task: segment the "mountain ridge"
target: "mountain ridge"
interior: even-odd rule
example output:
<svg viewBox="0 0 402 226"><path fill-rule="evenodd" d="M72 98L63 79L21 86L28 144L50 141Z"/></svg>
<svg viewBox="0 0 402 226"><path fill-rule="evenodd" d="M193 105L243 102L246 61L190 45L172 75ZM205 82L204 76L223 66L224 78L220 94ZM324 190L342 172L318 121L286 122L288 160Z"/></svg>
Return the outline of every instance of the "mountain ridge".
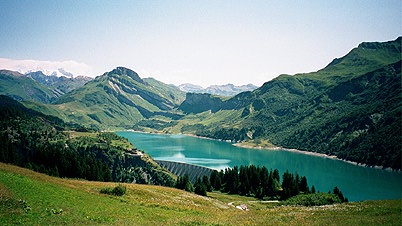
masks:
<svg viewBox="0 0 402 226"><path fill-rule="evenodd" d="M43 85L44 85L50 88L57 97L59 97L73 90L82 86L87 82L91 80L92 80L92 78L84 76L79 76L73 77L75 76L68 77L64 76L48 75L45 74L41 71L37 71L35 72L30 72L25 74L25 76L29 77Z"/></svg>
<svg viewBox="0 0 402 226"><path fill-rule="evenodd" d="M48 87L18 72L14 71L4 70L0 70L0 94L4 94L13 98L20 101L26 100L29 101L36 101L42 103L50 103L56 99L57 99L57 95Z"/></svg>
<svg viewBox="0 0 402 226"><path fill-rule="evenodd" d="M329 155L335 155L343 159L371 165L380 165L397 169L401 169L399 135L401 121L400 113L402 106L400 81L401 71L401 36L395 40L387 42L362 43L344 56L333 60L324 68L315 72L291 75L281 75L252 91L246 91L230 97L225 97L209 94L185 93L172 85L168 85L153 79L143 79L130 69L118 67L95 78L81 87L61 96L53 105L37 105L28 103L35 108L58 114L65 121L79 123L97 129L112 129L119 128L172 133L187 133L235 142L268 143L284 147L323 153ZM380 151L377 147L383 147Z"/></svg>
<svg viewBox="0 0 402 226"><path fill-rule="evenodd" d="M86 124L96 127L106 128L110 126L115 127L131 128L136 122L158 115L162 117L175 116L174 109L184 98L184 93L177 88L152 79L142 79L133 70L122 67L118 67L97 77L83 86L61 97L56 103L56 107L63 109L67 108L71 112L69 115L70 120L77 120L77 117L84 119ZM79 112L78 117L75 113Z"/></svg>
<svg viewBox="0 0 402 226"><path fill-rule="evenodd" d="M206 88L204 88L200 86L188 83L186 83L178 86L180 90L185 91L183 92L198 93L206 93L215 95L226 96L233 96L238 94L242 92L251 91L257 89L258 87L252 84L251 83L246 85L236 86L230 83L229 83L225 85L211 85Z"/></svg>
<svg viewBox="0 0 402 226"><path fill-rule="evenodd" d="M396 169L401 169L400 154L400 137L396 131L401 131L400 126L401 122L400 111L402 107L400 80L401 51L401 37L393 41L360 45L343 57L330 64L325 68L316 72L292 75L282 75L266 83L254 91L241 93L228 99L217 101L216 97L197 94L189 95L180 107L189 115L180 120L176 127L165 130L186 133L192 133L196 135L237 142L272 143L279 146L323 153L330 155L335 155L342 159L353 161L370 165L379 165ZM384 148L378 150L379 145Z"/></svg>

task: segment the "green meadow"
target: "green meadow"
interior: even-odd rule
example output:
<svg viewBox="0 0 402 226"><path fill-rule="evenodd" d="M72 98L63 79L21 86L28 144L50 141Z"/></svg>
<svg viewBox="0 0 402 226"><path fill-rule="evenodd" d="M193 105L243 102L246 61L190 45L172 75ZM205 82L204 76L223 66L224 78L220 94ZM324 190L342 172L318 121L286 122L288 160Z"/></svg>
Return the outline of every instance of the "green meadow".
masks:
<svg viewBox="0 0 402 226"><path fill-rule="evenodd" d="M309 225L401 225L402 200L390 200L357 202L311 207L285 206L280 203L262 202L250 197L244 197L215 192L209 193L207 198L173 188L149 185L121 184L128 189L123 196L116 196L99 193L101 189L115 187L117 183L103 182L93 182L82 180L57 178L34 172L30 170L11 165L0 163L0 225L7 225L149 225ZM235 207L244 203L250 210L240 210Z"/></svg>

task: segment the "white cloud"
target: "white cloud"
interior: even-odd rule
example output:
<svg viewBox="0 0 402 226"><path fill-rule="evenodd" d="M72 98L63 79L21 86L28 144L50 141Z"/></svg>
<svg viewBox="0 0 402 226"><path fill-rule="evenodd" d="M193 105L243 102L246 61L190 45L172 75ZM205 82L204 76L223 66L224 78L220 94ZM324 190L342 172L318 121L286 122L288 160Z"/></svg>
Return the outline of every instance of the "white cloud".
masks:
<svg viewBox="0 0 402 226"><path fill-rule="evenodd" d="M83 75L87 76L94 77L93 70L89 65L70 60L66 61L49 61L27 60L17 60L5 58L0 58L0 69L5 69L10 70L17 71L21 73L25 73L33 71L42 71L46 74L50 74L53 72L57 71L61 68L68 72L73 74L74 76Z"/></svg>

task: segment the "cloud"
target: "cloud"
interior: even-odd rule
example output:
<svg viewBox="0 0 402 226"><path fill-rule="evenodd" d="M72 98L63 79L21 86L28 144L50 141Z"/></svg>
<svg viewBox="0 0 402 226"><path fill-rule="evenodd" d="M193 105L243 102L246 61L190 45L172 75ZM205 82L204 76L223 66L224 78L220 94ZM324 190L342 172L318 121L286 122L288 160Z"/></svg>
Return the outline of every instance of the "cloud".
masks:
<svg viewBox="0 0 402 226"><path fill-rule="evenodd" d="M67 72L71 73L76 76L81 75L89 76L94 77L92 68L88 65L84 63L80 63L75 61L70 60L66 61L49 61L27 60L17 60L5 58L0 58L0 69L5 69L10 70L17 71L21 73L25 73L33 71L42 71L46 74L50 74L55 71L59 71L60 68Z"/></svg>

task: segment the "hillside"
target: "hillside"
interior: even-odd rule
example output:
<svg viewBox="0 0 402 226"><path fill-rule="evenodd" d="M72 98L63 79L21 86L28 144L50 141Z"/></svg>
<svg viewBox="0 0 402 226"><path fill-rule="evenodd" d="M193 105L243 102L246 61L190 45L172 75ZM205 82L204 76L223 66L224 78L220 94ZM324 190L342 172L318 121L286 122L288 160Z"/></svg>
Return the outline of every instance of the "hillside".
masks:
<svg viewBox="0 0 402 226"><path fill-rule="evenodd" d="M225 100L203 94L189 94L179 108L188 114L172 128L165 128L165 131L188 133L192 133L197 135L238 142L246 141L255 145L263 143L269 143L279 146L323 153L344 159L366 164L370 166L375 165L397 169L401 169L401 114L402 105L400 80L401 76L401 37L393 41L382 43L363 43L343 57L332 62L325 68L319 71L305 74L289 75L282 75L251 92L245 92Z"/></svg>
<svg viewBox="0 0 402 226"><path fill-rule="evenodd" d="M0 152L0 162L10 163L32 169L36 171L56 176L101 181L130 182L173 186L175 177L169 172L160 167L152 158L133 147L131 143L113 133L89 132L75 132L87 130L83 127L73 124L66 124L61 119L43 114L27 108L20 103L6 96L0 95L0 141L1 145Z"/></svg>
<svg viewBox="0 0 402 226"><path fill-rule="evenodd" d="M0 224L5 225L23 224L28 225L58 225L62 224L75 225L208 225L216 224L223 225L338 225L400 225L401 200L387 201L370 201L315 207L302 207L282 206L275 203L265 203L257 201L251 198L213 193L208 193L208 197L199 196L177 189L157 186L130 184L124 184L127 188L126 194L121 197L106 195L99 192L102 188L115 186L115 183L92 182L51 177L18 167L0 163ZM235 205L246 204L250 211L243 211L235 208Z"/></svg>
<svg viewBox="0 0 402 226"><path fill-rule="evenodd" d="M64 112L65 116L64 120L77 122L90 127L106 129L111 128L131 128L136 123L144 119L148 119L154 117L168 118L181 117L174 112L174 108L184 100L184 93L174 86L165 84L153 79L142 79L133 71L129 69L121 67L117 68L98 77L79 88L61 97L56 103L55 107Z"/></svg>
<svg viewBox="0 0 402 226"><path fill-rule="evenodd" d="M5 70L0 70L0 94L9 96L19 101L33 101L48 104L57 100L57 98L73 90L82 86L92 79L88 77L80 76L72 78L63 77L58 77L54 75L49 76L40 71L23 74L15 71Z"/></svg>
<svg viewBox="0 0 402 226"><path fill-rule="evenodd" d="M27 101L34 101L42 103L50 103L56 99L59 96L53 92L50 88L35 81L31 78L17 72L6 70L0 70L0 94L6 95L20 101L24 100Z"/></svg>

